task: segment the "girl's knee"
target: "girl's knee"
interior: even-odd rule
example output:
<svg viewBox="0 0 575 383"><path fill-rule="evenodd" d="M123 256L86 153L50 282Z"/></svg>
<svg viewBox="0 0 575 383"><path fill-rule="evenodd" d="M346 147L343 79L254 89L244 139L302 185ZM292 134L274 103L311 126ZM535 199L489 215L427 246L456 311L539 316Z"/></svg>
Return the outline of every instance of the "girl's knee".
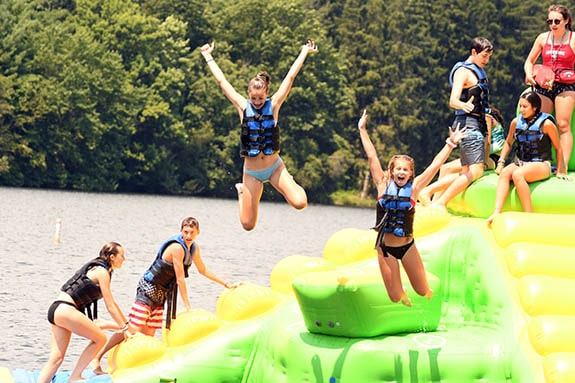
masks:
<svg viewBox="0 0 575 383"><path fill-rule="evenodd" d="M512 179L515 185L516 185L519 183L524 181L525 180L524 175L519 172L514 172L512 175Z"/></svg>
<svg viewBox="0 0 575 383"><path fill-rule="evenodd" d="M300 190L300 191L291 195L288 201L291 206L298 210L302 210L306 208L308 205L307 195L303 189Z"/></svg>
<svg viewBox="0 0 575 383"><path fill-rule="evenodd" d="M303 198L305 199L300 199L293 202L292 201L292 205L295 209L299 210L302 210L306 208L308 204L307 202L307 198Z"/></svg>
<svg viewBox="0 0 575 383"><path fill-rule="evenodd" d="M56 354L51 354L49 358L48 363L51 367L52 368L59 369L59 368L62 364L64 360L64 354L58 353Z"/></svg>
<svg viewBox="0 0 575 383"><path fill-rule="evenodd" d="M571 126L570 121L564 120L559 120L557 123L557 127L559 131L560 134L572 134L571 131Z"/></svg>
<svg viewBox="0 0 575 383"><path fill-rule="evenodd" d="M241 224L244 230L248 231L252 231L255 227L256 226L256 222L252 220L240 220L241 222Z"/></svg>
<svg viewBox="0 0 575 383"><path fill-rule="evenodd" d="M93 341L97 346L99 348L103 348L105 345L107 341L107 337L106 336L103 332L100 332L93 340Z"/></svg>

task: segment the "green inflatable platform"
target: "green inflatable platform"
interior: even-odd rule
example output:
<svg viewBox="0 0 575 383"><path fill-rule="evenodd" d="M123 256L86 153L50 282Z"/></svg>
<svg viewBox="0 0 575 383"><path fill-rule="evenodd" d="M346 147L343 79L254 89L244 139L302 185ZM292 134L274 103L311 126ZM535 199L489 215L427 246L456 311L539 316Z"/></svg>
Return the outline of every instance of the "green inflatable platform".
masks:
<svg viewBox="0 0 575 383"><path fill-rule="evenodd" d="M385 304L361 310L353 302L355 293L369 305L377 296L386 301L383 287L359 283L354 290L354 275L368 269L377 269L376 259L372 259L344 267L349 278L341 281L343 288L319 307L313 300L299 302L294 298L287 299L269 312L252 319L232 323L193 343L175 348L159 359L149 364L116 372L113 376L115 383L156 383L163 379L175 378L178 382L225 383L332 383L439 382L450 383L473 382L534 383L532 370L515 337L511 299L492 253L480 229L473 227L452 227L416 240L429 273L434 276L431 282L437 293L430 302L415 298L413 291L407 290L413 300L412 310L402 308L401 304ZM304 316L309 314L312 320L322 309L327 309L325 319L335 318L333 327L326 325L325 329L335 329L338 318L342 324L351 319L359 320L352 336L328 335L309 331ZM295 283L300 291L312 296L325 279L319 278L315 285L311 279L304 278ZM333 288L327 292L326 297L334 294ZM385 317L387 309L394 317ZM366 331L366 337L357 337ZM310 305L316 305L314 313Z"/></svg>

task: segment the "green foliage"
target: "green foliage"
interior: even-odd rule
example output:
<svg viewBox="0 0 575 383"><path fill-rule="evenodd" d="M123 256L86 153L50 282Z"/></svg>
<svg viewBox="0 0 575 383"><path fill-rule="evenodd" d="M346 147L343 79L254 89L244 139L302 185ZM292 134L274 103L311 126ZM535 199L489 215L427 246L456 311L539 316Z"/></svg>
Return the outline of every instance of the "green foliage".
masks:
<svg viewBox="0 0 575 383"><path fill-rule="evenodd" d="M334 205L341 206L353 206L367 208L373 208L375 205L375 199L365 198L361 198L360 193L356 190L339 190L331 194L331 198Z"/></svg>
<svg viewBox="0 0 575 383"><path fill-rule="evenodd" d="M361 193L374 193L373 185L366 188L363 180L367 165L357 134L357 119L365 107L370 115L368 127L383 164L396 153L408 153L416 159L416 169L423 169L440 149L453 113L448 106L449 86L447 79L451 67L468 56L470 40L479 35L489 38L496 47L487 71L492 87L491 101L502 110L508 122L514 114L518 95L524 88L523 62L537 34L545 30L546 5L534 0L485 1L375 0L240 0L236 1L126 0L3 0L0 4L0 185L86 190L186 194L235 198L234 184L242 178L242 162L239 156L239 120L235 109L224 96L200 57L199 46L215 41L214 55L227 78L240 91L259 70L272 74L272 93L276 90L302 46L309 38L318 42L319 52L308 57L280 111L281 154L291 174L306 190L311 202L362 205ZM266 188L264 199L282 199L272 188Z"/></svg>

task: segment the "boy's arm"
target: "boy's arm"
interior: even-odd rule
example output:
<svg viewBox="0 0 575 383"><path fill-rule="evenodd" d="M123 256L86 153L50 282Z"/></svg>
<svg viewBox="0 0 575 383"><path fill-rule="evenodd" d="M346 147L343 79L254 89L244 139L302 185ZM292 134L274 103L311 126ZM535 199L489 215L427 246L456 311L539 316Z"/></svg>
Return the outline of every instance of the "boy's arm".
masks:
<svg viewBox="0 0 575 383"><path fill-rule="evenodd" d="M205 277L217 283L218 283L227 288L236 287L232 284L228 284L206 267L202 259L200 254L200 250L198 245L196 245L196 249L195 253L193 257L193 261L199 273Z"/></svg>

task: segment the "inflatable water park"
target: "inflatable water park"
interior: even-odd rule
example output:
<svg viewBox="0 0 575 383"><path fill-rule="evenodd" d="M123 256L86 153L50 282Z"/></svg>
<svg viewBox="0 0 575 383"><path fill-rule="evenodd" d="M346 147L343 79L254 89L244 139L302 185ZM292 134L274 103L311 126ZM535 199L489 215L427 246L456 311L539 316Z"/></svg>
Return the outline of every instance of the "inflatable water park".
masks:
<svg viewBox="0 0 575 383"><path fill-rule="evenodd" d="M217 302L215 313L199 309L181 313L162 337L133 336L109 352L107 375L95 375L90 371L85 372L88 382L141 383L177 382L194 383L298 383L443 382L447 383L480 382L554 383L575 381L575 182L555 178L530 184L534 213L524 213L513 187L502 212L489 227L485 220L493 210L497 175L490 171L448 204L448 211L417 205L414 226L414 236L422 256L434 296L430 301L414 293L405 275L404 286L413 303L412 308L389 300L379 272L374 245L376 233L370 229L343 228L328 239L320 256L291 255L281 260L271 271L269 287L246 283L222 293ZM0 368L0 383L36 383L37 372ZM54 379L55 383L67 382L67 372L59 372ZM569 165L571 179L575 176L575 153Z"/></svg>

